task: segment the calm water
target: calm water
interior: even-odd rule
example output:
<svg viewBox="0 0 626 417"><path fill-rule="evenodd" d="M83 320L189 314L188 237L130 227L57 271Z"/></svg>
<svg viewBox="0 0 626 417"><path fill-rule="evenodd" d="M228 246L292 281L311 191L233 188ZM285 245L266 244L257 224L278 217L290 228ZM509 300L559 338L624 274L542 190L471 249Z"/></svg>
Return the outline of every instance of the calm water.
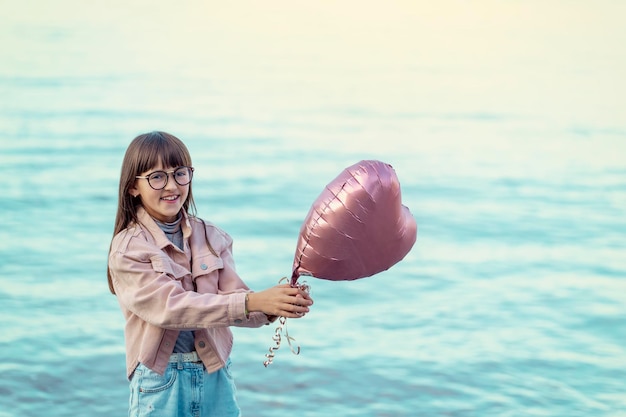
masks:
<svg viewBox="0 0 626 417"><path fill-rule="evenodd" d="M218 223L233 235L239 271L252 288L261 290L289 274L300 224L320 190L344 168L362 159L379 159L393 164L402 184L404 204L410 207L419 224L418 240L412 252L393 268L372 278L342 283L311 280L316 307L305 319L288 321L290 333L303 348L299 357L282 348L269 369L262 365L274 328L235 329L234 369L242 408L246 416L626 416L626 97L625 8L621 2L419 2L312 4L284 1L227 5L216 2L106 2L99 5L65 0L53 2L3 2L0 17L0 160L3 169L0 240L0 416L126 416L127 384L124 374L123 321L115 298L108 294L105 272L114 216L118 175L124 150L135 134L156 129L171 131L188 143L196 169L194 189L200 216Z"/></svg>

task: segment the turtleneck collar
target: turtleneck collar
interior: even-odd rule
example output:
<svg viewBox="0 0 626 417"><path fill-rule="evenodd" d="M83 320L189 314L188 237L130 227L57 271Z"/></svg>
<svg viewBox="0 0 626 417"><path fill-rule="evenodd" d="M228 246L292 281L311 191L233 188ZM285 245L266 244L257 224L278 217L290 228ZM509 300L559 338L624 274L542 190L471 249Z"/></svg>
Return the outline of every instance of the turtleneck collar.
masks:
<svg viewBox="0 0 626 417"><path fill-rule="evenodd" d="M181 212L179 212L177 218L172 222L162 222L158 220L153 218L153 219L158 226L167 234L172 234L180 230L181 222L183 217Z"/></svg>

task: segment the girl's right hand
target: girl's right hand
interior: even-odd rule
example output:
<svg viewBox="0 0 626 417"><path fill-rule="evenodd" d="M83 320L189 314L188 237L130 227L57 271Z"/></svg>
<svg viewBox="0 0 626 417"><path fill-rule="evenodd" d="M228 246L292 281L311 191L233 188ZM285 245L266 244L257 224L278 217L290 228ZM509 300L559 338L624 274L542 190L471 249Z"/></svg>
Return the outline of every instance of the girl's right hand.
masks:
<svg viewBox="0 0 626 417"><path fill-rule="evenodd" d="M292 287L288 284L281 284L259 292L248 293L247 310L250 312L259 311L264 313L269 316L279 316L287 318L299 318L309 312L309 307L314 303L309 294L301 289Z"/></svg>

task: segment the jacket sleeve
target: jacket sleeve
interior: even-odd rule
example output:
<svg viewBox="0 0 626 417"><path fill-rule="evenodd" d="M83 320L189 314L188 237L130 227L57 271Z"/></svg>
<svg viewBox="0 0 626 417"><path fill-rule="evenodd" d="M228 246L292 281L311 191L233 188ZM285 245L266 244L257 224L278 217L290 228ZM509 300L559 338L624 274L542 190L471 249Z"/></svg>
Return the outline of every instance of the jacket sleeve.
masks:
<svg viewBox="0 0 626 417"><path fill-rule="evenodd" d="M223 244L220 249L219 256L222 260L223 264L223 268L219 270L218 294L231 295L244 293L243 301L238 298L235 301L241 301L241 305L237 307L233 306L232 311L238 310L244 313L244 319L234 319L234 325L240 327L258 327L262 325L269 325L270 323L268 316L260 312L254 312L245 317L245 293L252 292L241 278L236 271L235 263L233 253L233 240L228 234L220 229L215 228L212 233L219 233L223 239Z"/></svg>
<svg viewBox="0 0 626 417"><path fill-rule="evenodd" d="M109 259L109 264L114 287L120 304L131 312L150 324L167 329L186 329L191 330L204 328L223 327L240 324L244 318L245 292L226 294L199 293L185 290L181 282L184 275L189 273L186 269L168 260L166 255L139 234L124 237L125 242L114 242Z"/></svg>

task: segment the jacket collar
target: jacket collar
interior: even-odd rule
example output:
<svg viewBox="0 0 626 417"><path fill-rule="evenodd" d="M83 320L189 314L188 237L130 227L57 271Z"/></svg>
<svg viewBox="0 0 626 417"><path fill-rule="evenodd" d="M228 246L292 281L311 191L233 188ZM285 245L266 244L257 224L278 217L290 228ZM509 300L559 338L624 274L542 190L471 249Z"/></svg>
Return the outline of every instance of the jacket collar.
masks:
<svg viewBox="0 0 626 417"><path fill-rule="evenodd" d="M162 248L168 245L173 245L162 230L142 206L137 207L137 217L140 224L143 227L154 237L155 241L159 248ZM188 239L191 234L191 228L189 216L183 209L182 212L183 218L181 222L181 226L183 233L183 238L184 240Z"/></svg>

